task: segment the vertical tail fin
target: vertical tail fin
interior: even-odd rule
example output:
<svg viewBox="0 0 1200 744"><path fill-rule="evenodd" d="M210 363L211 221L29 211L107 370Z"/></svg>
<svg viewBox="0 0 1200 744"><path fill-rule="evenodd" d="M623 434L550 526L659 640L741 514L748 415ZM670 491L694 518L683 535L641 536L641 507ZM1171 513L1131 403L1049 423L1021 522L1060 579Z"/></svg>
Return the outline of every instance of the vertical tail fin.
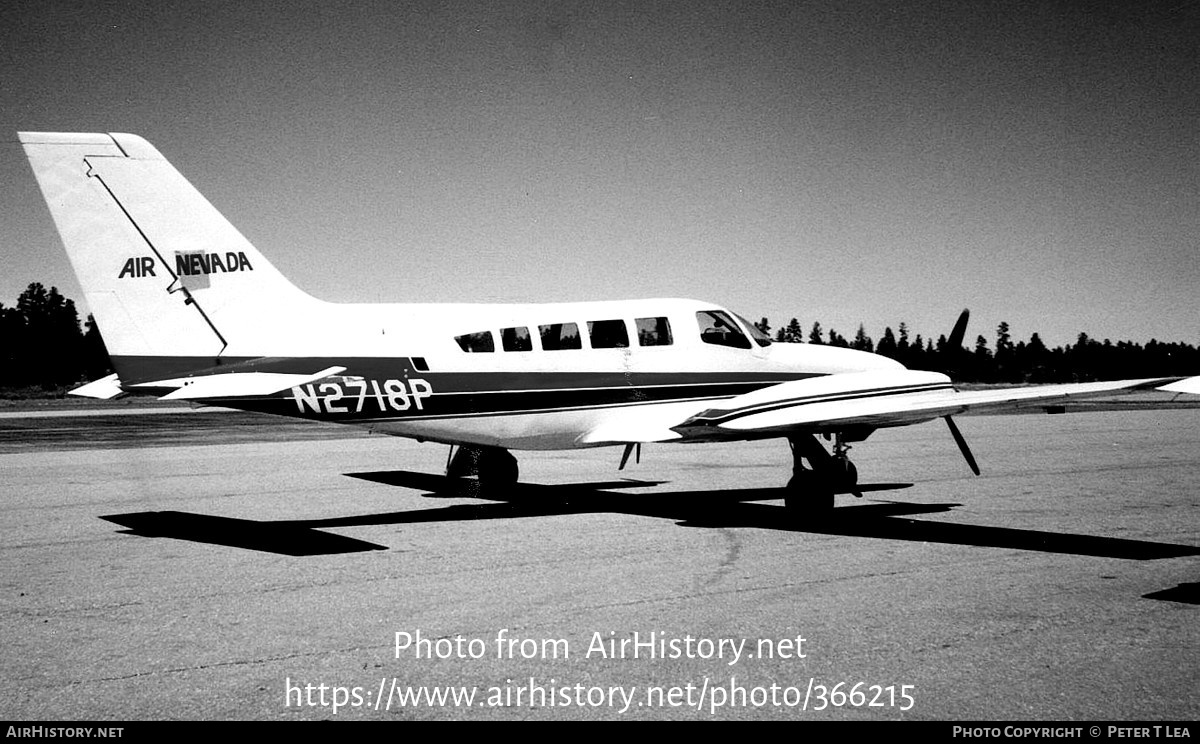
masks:
<svg viewBox="0 0 1200 744"><path fill-rule="evenodd" d="M122 380L128 381L166 371L213 366L223 356L260 355L254 351L287 328L289 314L317 302L288 281L146 140L130 134L19 133L20 138L96 321Z"/></svg>

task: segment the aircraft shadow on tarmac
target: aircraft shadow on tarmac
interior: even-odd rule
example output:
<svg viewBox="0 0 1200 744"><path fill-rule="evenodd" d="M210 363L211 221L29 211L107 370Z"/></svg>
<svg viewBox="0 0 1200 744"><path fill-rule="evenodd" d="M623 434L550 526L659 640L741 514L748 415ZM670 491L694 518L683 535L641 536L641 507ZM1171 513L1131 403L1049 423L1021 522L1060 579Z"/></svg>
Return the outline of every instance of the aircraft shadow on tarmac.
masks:
<svg viewBox="0 0 1200 744"><path fill-rule="evenodd" d="M1181 583L1175 587L1143 595L1144 598L1190 604L1200 605L1200 582Z"/></svg>
<svg viewBox="0 0 1200 744"><path fill-rule="evenodd" d="M712 529L736 527L818 534L1015 549L1138 560L1148 560L1200 555L1200 549L1180 545L1062 533L915 520L912 515L951 512L959 503L922 504L888 501L836 508L829 517L797 520L782 506L754 502L780 500L785 496L782 488L760 488L624 494L619 490L663 485L654 481L626 480L560 485L518 484L501 495L480 495L475 480L455 481L436 475L400 470L345 474L351 477L395 487L423 491L425 499L480 498L490 503L458 504L422 509L326 519L261 521L169 511L108 515L101 518L127 528L126 533L148 537L163 537L296 556L310 556L389 549L377 544L322 531L326 529L379 525L394 525L600 513L625 514L673 520L681 526ZM860 484L863 492L903 489L913 484Z"/></svg>

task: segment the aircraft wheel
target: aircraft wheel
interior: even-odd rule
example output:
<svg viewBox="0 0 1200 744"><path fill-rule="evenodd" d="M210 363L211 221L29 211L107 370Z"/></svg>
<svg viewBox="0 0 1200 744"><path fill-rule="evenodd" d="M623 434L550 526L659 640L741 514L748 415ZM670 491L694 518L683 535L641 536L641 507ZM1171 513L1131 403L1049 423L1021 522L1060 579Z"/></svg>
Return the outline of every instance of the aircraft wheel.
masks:
<svg viewBox="0 0 1200 744"><path fill-rule="evenodd" d="M479 473L480 461L483 452L481 448L467 445L462 445L457 448L447 468L447 477L453 479L461 479Z"/></svg>
<svg viewBox="0 0 1200 744"><path fill-rule="evenodd" d="M478 471L481 488L488 489L508 488L516 484L519 476L519 466L515 457L505 449L499 448L487 448L482 450L479 460Z"/></svg>
<svg viewBox="0 0 1200 744"><path fill-rule="evenodd" d="M858 475L856 467L853 462L846 458L835 458L832 463L834 471L833 477L843 490L848 490L857 485Z"/></svg>

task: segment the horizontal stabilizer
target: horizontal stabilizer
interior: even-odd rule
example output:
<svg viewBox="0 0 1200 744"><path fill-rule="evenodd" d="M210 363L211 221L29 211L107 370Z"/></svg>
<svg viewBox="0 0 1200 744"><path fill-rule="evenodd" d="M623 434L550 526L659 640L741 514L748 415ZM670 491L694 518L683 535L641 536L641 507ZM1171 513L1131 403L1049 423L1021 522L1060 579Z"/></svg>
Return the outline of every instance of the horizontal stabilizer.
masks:
<svg viewBox="0 0 1200 744"><path fill-rule="evenodd" d="M310 383L345 371L345 367L337 366L325 369L313 374L262 373L258 372L217 374L192 378L182 381L182 385L172 392L162 396L162 400L195 400L269 396L294 387ZM162 382L149 385L167 386Z"/></svg>
<svg viewBox="0 0 1200 744"><path fill-rule="evenodd" d="M100 399L115 399L128 394L122 390L118 374L114 373L103 378L85 384L68 392L68 395Z"/></svg>

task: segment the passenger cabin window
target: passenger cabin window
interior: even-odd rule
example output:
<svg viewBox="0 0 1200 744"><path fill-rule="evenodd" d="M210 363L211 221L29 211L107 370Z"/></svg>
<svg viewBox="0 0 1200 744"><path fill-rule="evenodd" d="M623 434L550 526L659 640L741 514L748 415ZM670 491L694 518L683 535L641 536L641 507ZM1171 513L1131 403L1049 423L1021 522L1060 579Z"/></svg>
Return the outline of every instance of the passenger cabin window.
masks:
<svg viewBox="0 0 1200 744"><path fill-rule="evenodd" d="M672 339L669 321L666 317L639 318L634 321L637 330L638 342L639 346L663 346L672 344Z"/></svg>
<svg viewBox="0 0 1200 744"><path fill-rule="evenodd" d="M543 350L547 351L577 349L581 349L581 341L577 324L571 322L546 325L539 325L539 331Z"/></svg>
<svg viewBox="0 0 1200 744"><path fill-rule="evenodd" d="M614 320L588 321L588 330L592 349L611 348L628 348L629 340L624 320L617 319Z"/></svg>
<svg viewBox="0 0 1200 744"><path fill-rule="evenodd" d="M492 352L495 350L494 341L491 331L483 331L456 336L455 339L463 351L471 353Z"/></svg>
<svg viewBox="0 0 1200 744"><path fill-rule="evenodd" d="M722 346L745 349L751 349L751 343L728 314L721 311L699 311L696 315L700 330L701 340L706 343Z"/></svg>
<svg viewBox="0 0 1200 744"><path fill-rule="evenodd" d="M500 331L503 350L507 352L512 351L532 351L532 339L527 327L513 327L511 328L504 328Z"/></svg>

